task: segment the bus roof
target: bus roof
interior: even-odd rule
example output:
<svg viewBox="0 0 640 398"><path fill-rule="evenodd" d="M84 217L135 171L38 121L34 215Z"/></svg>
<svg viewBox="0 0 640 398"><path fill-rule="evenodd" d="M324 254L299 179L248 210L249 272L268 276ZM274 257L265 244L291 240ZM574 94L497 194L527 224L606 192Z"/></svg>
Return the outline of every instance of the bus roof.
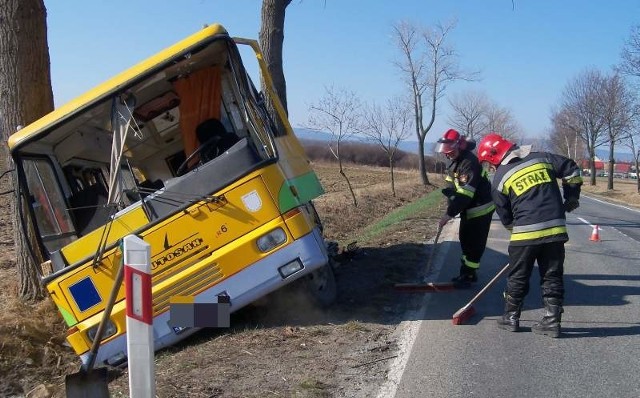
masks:
<svg viewBox="0 0 640 398"><path fill-rule="evenodd" d="M197 46L208 41L214 36L229 34L221 24L213 24L144 60L65 104L23 128L9 137L8 144L9 150L13 152L27 142L41 134L45 133L50 129L89 106L114 93L131 82L144 75L160 64L182 54L186 50Z"/></svg>

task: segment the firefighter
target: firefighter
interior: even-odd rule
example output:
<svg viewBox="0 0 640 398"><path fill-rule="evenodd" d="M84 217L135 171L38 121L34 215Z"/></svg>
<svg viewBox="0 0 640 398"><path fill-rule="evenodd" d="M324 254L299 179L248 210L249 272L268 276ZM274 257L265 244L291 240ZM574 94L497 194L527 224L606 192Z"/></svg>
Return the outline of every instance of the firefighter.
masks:
<svg viewBox="0 0 640 398"><path fill-rule="evenodd" d="M462 254L459 275L453 278L454 285L459 288L468 288L472 283L477 281L477 271L480 265L480 261L485 249L491 221L495 207L491 200L490 190L491 186L486 173L482 168L477 158L472 152L475 146L475 142L469 141L456 130L450 129L438 140L436 151L445 155L450 161L445 178L446 186L442 191L448 201L446 212L442 217L439 223L440 228L460 213L459 238Z"/></svg>
<svg viewBox="0 0 640 398"><path fill-rule="evenodd" d="M540 275L543 301L545 311L542 320L532 327L533 333L559 337L564 295L563 266L565 255L564 243L568 241L565 212L570 212L578 208L582 180L579 167L573 160L559 155L543 152L532 152L530 146L518 146L498 134L490 133L481 140L478 147L478 159L496 169L492 185L492 195L498 216L505 227L512 232L508 249L510 265L505 295L505 312L497 321L500 328L515 332L519 330L519 319L523 301L529 290L529 281L534 264L537 260ZM562 195L556 180L562 179Z"/></svg>

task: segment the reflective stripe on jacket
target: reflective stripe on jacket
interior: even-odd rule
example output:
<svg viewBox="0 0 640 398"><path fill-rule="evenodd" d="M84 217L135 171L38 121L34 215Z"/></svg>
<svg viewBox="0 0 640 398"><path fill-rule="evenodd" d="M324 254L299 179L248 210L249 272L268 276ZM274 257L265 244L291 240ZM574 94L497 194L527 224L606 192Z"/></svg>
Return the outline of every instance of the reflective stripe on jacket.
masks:
<svg viewBox="0 0 640 398"><path fill-rule="evenodd" d="M447 214L452 217L463 212L466 218L474 218L491 213L495 208L492 202L491 195L491 185L486 172L481 166L474 154L467 150L462 150L457 159L451 161L447 168L447 174L445 177L448 202Z"/></svg>
<svg viewBox="0 0 640 398"><path fill-rule="evenodd" d="M499 166L494 177L492 195L499 216L503 224L512 231L511 240L511 245L519 246L558 241L568 241L563 198L557 180L562 178L564 198L579 198L582 181L579 168L573 160L562 156L549 153L533 152L523 158L515 158L508 164Z"/></svg>

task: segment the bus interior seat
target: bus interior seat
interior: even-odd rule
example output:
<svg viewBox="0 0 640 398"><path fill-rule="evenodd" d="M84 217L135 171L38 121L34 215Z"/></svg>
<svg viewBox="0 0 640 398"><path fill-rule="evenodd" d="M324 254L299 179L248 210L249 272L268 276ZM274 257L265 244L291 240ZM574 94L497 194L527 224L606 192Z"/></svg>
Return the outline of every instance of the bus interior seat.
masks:
<svg viewBox="0 0 640 398"><path fill-rule="evenodd" d="M203 162L207 162L225 152L239 140L236 134L228 132L223 124L220 120L213 118L204 121L197 126L196 131L197 138L201 146L205 145L207 148L203 150L200 155Z"/></svg>
<svg viewBox="0 0 640 398"><path fill-rule="evenodd" d="M74 218L76 230L80 235L84 235L105 224L110 219L110 213L109 209L106 205L108 201L108 195L104 187L100 184L93 184L73 194L69 199L70 211Z"/></svg>

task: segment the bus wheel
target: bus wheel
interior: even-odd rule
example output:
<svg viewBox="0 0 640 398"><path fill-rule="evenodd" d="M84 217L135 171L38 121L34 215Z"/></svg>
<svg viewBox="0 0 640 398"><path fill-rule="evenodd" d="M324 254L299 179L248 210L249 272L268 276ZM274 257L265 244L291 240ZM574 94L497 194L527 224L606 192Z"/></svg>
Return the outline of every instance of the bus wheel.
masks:
<svg viewBox="0 0 640 398"><path fill-rule="evenodd" d="M305 279L304 287L313 302L322 307L327 307L335 302L337 294L337 288L334 274L332 268L328 263L326 265L316 270L307 276Z"/></svg>

